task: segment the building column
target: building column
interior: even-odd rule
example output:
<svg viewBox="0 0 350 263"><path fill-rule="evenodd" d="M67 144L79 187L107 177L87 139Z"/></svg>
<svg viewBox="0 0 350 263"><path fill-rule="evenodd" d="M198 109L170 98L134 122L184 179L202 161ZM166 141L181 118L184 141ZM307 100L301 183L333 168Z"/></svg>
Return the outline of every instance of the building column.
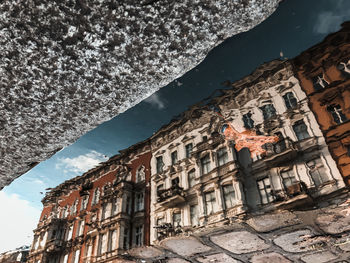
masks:
<svg viewBox="0 0 350 263"><path fill-rule="evenodd" d="M189 226L191 225L190 214L190 207L191 206L187 205L185 206L184 206L182 210L183 212L183 220L184 218L183 225L185 226Z"/></svg>
<svg viewBox="0 0 350 263"><path fill-rule="evenodd" d="M242 183L241 181L234 178L232 181L234 189L235 189L236 193L237 200L237 204L240 204L245 205L246 203L245 196Z"/></svg>
<svg viewBox="0 0 350 263"><path fill-rule="evenodd" d="M218 180L216 183L215 181L215 190L214 188L216 198L217 200L217 206L218 210L214 212L223 211L225 209L224 204L223 194L220 183Z"/></svg>
<svg viewBox="0 0 350 263"><path fill-rule="evenodd" d="M198 187L200 188L195 189L196 191L198 202L198 217L199 223L200 225L204 225L206 221L205 217L206 215L206 209L205 202L202 189L202 186Z"/></svg>

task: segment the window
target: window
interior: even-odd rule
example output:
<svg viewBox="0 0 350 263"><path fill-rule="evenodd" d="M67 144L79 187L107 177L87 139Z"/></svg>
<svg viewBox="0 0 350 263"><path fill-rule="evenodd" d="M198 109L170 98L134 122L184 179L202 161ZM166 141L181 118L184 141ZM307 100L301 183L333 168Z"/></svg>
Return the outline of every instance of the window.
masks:
<svg viewBox="0 0 350 263"><path fill-rule="evenodd" d="M200 159L201 164L201 168L202 174L205 174L209 172L210 170L210 157L208 153L207 155Z"/></svg>
<svg viewBox="0 0 350 263"><path fill-rule="evenodd" d="M276 154L277 152L277 154L282 152L286 150L286 143L284 139L283 134L280 132L276 132L275 135L276 136L278 137L278 141L275 143L274 144L274 150Z"/></svg>
<svg viewBox="0 0 350 263"><path fill-rule="evenodd" d="M179 177L176 177L171 180L172 186L178 186L179 184Z"/></svg>
<svg viewBox="0 0 350 263"><path fill-rule="evenodd" d="M290 170L282 172L281 171L282 182L285 187L286 188L287 188L295 184L297 181L295 177L295 175L293 171L294 170Z"/></svg>
<svg viewBox="0 0 350 263"><path fill-rule="evenodd" d="M175 227L181 226L181 212L176 212L178 213L173 213L173 223L174 227Z"/></svg>
<svg viewBox="0 0 350 263"><path fill-rule="evenodd" d="M284 95L283 96L284 101L287 109L291 109L296 107L297 105L297 100L292 92L289 92Z"/></svg>
<svg viewBox="0 0 350 263"><path fill-rule="evenodd" d="M90 196L86 195L84 196L83 196L80 208L80 211L85 210L87 209L88 201L89 197Z"/></svg>
<svg viewBox="0 0 350 263"><path fill-rule="evenodd" d="M322 158L317 158L313 160L307 162L307 166L309 170L310 175L312 178L314 182L315 186L319 186L328 181L329 181L329 177L328 176L325 168L321 159Z"/></svg>
<svg viewBox="0 0 350 263"><path fill-rule="evenodd" d="M64 256L63 263L67 263L68 261L68 254L65 254Z"/></svg>
<svg viewBox="0 0 350 263"><path fill-rule="evenodd" d="M39 245L39 237L37 236L34 237L33 247L36 251L37 250Z"/></svg>
<svg viewBox="0 0 350 263"><path fill-rule="evenodd" d="M312 79L313 85L315 90L318 91L323 89L328 86L328 82L324 79L324 76L322 72L321 74L320 74L316 76Z"/></svg>
<svg viewBox="0 0 350 263"><path fill-rule="evenodd" d="M60 255L54 255L52 256L45 262L50 263L58 263L62 262L60 260ZM23 260L21 260L23 256L22 253L19 253L16 259L16 262L23 262ZM36 263L40 263L40 260L36 261L34 262Z"/></svg>
<svg viewBox="0 0 350 263"><path fill-rule="evenodd" d="M128 249L129 247L129 229L125 227L123 233L123 249Z"/></svg>
<svg viewBox="0 0 350 263"><path fill-rule="evenodd" d="M273 197L271 194L271 188L270 181L268 177L265 178L257 181L257 182L259 193L260 193L261 201L262 204L266 204L273 201Z"/></svg>
<svg viewBox="0 0 350 263"><path fill-rule="evenodd" d="M191 154L193 149L193 145L194 144L190 143L185 146L186 158L190 158L191 156Z"/></svg>
<svg viewBox="0 0 350 263"><path fill-rule="evenodd" d="M142 166L137 170L136 175L136 182L141 182L145 180L145 168L146 167Z"/></svg>
<svg viewBox="0 0 350 263"><path fill-rule="evenodd" d="M157 173L159 173L163 172L163 168L164 164L163 162L163 158L162 156L158 156L157 158L156 156L156 165Z"/></svg>
<svg viewBox="0 0 350 263"><path fill-rule="evenodd" d="M118 212L118 200L116 197L112 202L112 215L116 215Z"/></svg>
<svg viewBox="0 0 350 263"><path fill-rule="evenodd" d="M211 192L205 193L205 201L206 205L207 215L209 215L213 213L214 213L215 201L216 203L215 192L213 191Z"/></svg>
<svg viewBox="0 0 350 263"><path fill-rule="evenodd" d="M261 107L260 108L263 114L264 119L266 120L271 118L275 116L276 115L276 111L273 105L272 104L268 104L266 105L265 105Z"/></svg>
<svg viewBox="0 0 350 263"><path fill-rule="evenodd" d="M128 214L130 214L131 210L130 212L131 208L131 202L130 198L131 200L130 196L127 196L126 199L125 212Z"/></svg>
<svg viewBox="0 0 350 263"><path fill-rule="evenodd" d="M248 129L250 129L254 128L254 122L251 117L253 115L250 112L243 115L243 117L244 127Z"/></svg>
<svg viewBox="0 0 350 263"><path fill-rule="evenodd" d="M104 203L102 206L102 214L101 219L103 220L109 217L110 215L110 207L108 203Z"/></svg>
<svg viewBox="0 0 350 263"><path fill-rule="evenodd" d="M293 129L295 133L298 140L302 140L310 137L310 136L307 130L307 126L305 124L303 120L300 120L294 123L296 124L293 125Z"/></svg>
<svg viewBox="0 0 350 263"><path fill-rule="evenodd" d="M131 181L132 177L132 175L130 171L125 179L127 181Z"/></svg>
<svg viewBox="0 0 350 263"><path fill-rule="evenodd" d="M342 62L339 63L337 67L341 72L344 76L344 77L349 78L350 76L350 61L349 59L346 63L346 61Z"/></svg>
<svg viewBox="0 0 350 263"><path fill-rule="evenodd" d="M93 238L92 236L91 242L92 243L88 244L88 248L86 252L86 253L88 257L92 255L93 251L94 246L95 248L96 240L96 236L94 236Z"/></svg>
<svg viewBox="0 0 350 263"><path fill-rule="evenodd" d="M67 206L66 206L62 208L61 213L61 218L65 218L67 215L66 216Z"/></svg>
<svg viewBox="0 0 350 263"><path fill-rule="evenodd" d="M64 230L65 229L62 228L58 229L55 237L55 238L61 240L62 239L63 241L64 237Z"/></svg>
<svg viewBox="0 0 350 263"><path fill-rule="evenodd" d="M226 185L222 187L223 191L225 204L225 208L230 208L234 206L236 202L235 203L236 199L235 192L232 184L228 185Z"/></svg>
<svg viewBox="0 0 350 263"><path fill-rule="evenodd" d="M157 186L157 196L160 196L160 194L164 188L164 186L165 185L161 184Z"/></svg>
<svg viewBox="0 0 350 263"><path fill-rule="evenodd" d="M79 261L80 254L80 250L76 250L73 255L73 258L72 262L74 263L78 263Z"/></svg>
<svg viewBox="0 0 350 263"><path fill-rule="evenodd" d="M76 236L78 236L83 235L84 229L84 224L85 224L84 220L80 220L78 223L78 226L76 232Z"/></svg>
<svg viewBox="0 0 350 263"><path fill-rule="evenodd" d="M72 239L73 231L73 225L70 225L68 230L67 239L67 240L71 240Z"/></svg>
<svg viewBox="0 0 350 263"><path fill-rule="evenodd" d="M98 187L94 192L92 201L92 205L94 205L98 203L99 201L100 195L100 191Z"/></svg>
<svg viewBox="0 0 350 263"><path fill-rule="evenodd" d="M175 151L171 153L171 161L172 165L176 164L178 160L177 151Z"/></svg>
<svg viewBox="0 0 350 263"><path fill-rule="evenodd" d="M135 212L141 211L144 210L144 194L142 193L135 193L136 197L135 198Z"/></svg>
<svg viewBox="0 0 350 263"><path fill-rule="evenodd" d="M103 233L105 234L101 234L99 237L98 255L101 255L105 253L107 248L106 246L107 240L107 233Z"/></svg>
<svg viewBox="0 0 350 263"><path fill-rule="evenodd" d="M108 251L112 251L116 249L117 247L117 231L115 228L114 230L110 230L109 233L109 234Z"/></svg>
<svg viewBox="0 0 350 263"><path fill-rule="evenodd" d="M190 206L190 213L191 225L193 226L197 226L199 225L198 212L198 206L197 204L195 205Z"/></svg>
<svg viewBox="0 0 350 263"><path fill-rule="evenodd" d="M188 182L189 188L193 187L196 183L195 172L195 170L193 170L189 172L188 175Z"/></svg>
<svg viewBox="0 0 350 263"><path fill-rule="evenodd" d="M70 213L72 215L76 214L77 212L78 199L76 199L72 205Z"/></svg>
<svg viewBox="0 0 350 263"><path fill-rule="evenodd" d="M220 166L226 164L228 161L228 154L226 148L222 148L218 150L217 153L218 166Z"/></svg>
<svg viewBox="0 0 350 263"><path fill-rule="evenodd" d="M340 124L346 121L348 121L347 120L346 116L342 113L342 109L341 109L340 105L332 105L328 107L327 108L327 109L331 114L335 123Z"/></svg>
<svg viewBox="0 0 350 263"><path fill-rule="evenodd" d="M142 246L143 244L143 225L141 225L136 227L135 228L135 245L138 246Z"/></svg>
<svg viewBox="0 0 350 263"><path fill-rule="evenodd" d="M65 218L68 217L69 213L69 208L68 204L65 208L64 212L64 216Z"/></svg>
<svg viewBox="0 0 350 263"><path fill-rule="evenodd" d="M46 242L45 238L46 240L46 235L45 237L46 233L45 231L45 233L41 233L40 238L40 247L44 247L44 246Z"/></svg>

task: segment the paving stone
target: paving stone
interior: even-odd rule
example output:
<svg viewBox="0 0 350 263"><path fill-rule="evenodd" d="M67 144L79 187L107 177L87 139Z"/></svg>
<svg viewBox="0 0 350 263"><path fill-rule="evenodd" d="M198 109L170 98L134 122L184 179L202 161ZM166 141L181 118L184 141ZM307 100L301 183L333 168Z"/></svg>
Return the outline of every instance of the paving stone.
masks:
<svg viewBox="0 0 350 263"><path fill-rule="evenodd" d="M167 262L168 263L189 263L189 261L179 258L170 258L172 259L168 259Z"/></svg>
<svg viewBox="0 0 350 263"><path fill-rule="evenodd" d="M204 256L196 258L199 262L206 263L237 263L241 262L237 260L232 258L226 254L222 253L218 253L220 254L208 255L210 256Z"/></svg>
<svg viewBox="0 0 350 263"><path fill-rule="evenodd" d="M160 250L156 248L152 247L140 247L138 248L134 248L128 251L130 255L135 257L142 258L150 258L157 257L163 254L164 253Z"/></svg>
<svg viewBox="0 0 350 263"><path fill-rule="evenodd" d="M313 240L312 238L314 237L313 233L308 229L303 229L305 230L301 230L285 234L282 235L274 239L274 243L280 247L284 250L288 252L302 252L309 251L315 249L311 246L320 242L318 240L314 241Z"/></svg>
<svg viewBox="0 0 350 263"><path fill-rule="evenodd" d="M340 238L336 239L336 241L334 245L338 247L342 250L346 252L349 252L350 250L350 235L346 235Z"/></svg>
<svg viewBox="0 0 350 263"><path fill-rule="evenodd" d="M325 251L325 252L309 254L310 255L306 255L302 257L301 256L301 260L306 263L324 263L329 261L334 260L339 257L328 251Z"/></svg>
<svg viewBox="0 0 350 263"><path fill-rule="evenodd" d="M271 246L266 244L264 240L257 236L247 231L238 231L236 232L232 232L210 237L213 242L223 248L232 252L236 254L249 253L251 252L263 250Z"/></svg>
<svg viewBox="0 0 350 263"><path fill-rule="evenodd" d="M300 222L294 214L289 212L285 212L281 213L268 215L257 216L248 220L247 219L247 223L257 231L260 232L268 232L273 230L300 223Z"/></svg>
<svg viewBox="0 0 350 263"><path fill-rule="evenodd" d="M350 216L349 211L344 208L339 208L330 211L326 214L322 214L320 215L316 218L316 222L323 231L330 234L337 234L350 230Z"/></svg>
<svg viewBox="0 0 350 263"><path fill-rule="evenodd" d="M272 253L256 255L255 255L252 257L250 262L255 263L290 263L291 261L287 259L280 254L274 252Z"/></svg>
<svg viewBox="0 0 350 263"><path fill-rule="evenodd" d="M190 237L180 237L178 238L172 238L166 239L161 242L161 245L169 249L182 256L189 256L193 255L197 253L200 253L208 251L212 248L209 247L204 245L194 238Z"/></svg>

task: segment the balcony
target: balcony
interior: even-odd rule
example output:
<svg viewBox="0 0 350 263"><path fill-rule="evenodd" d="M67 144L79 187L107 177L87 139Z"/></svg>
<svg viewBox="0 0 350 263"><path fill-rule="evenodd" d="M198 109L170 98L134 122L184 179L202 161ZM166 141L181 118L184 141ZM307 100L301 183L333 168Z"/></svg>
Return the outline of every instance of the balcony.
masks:
<svg viewBox="0 0 350 263"><path fill-rule="evenodd" d="M310 151L314 150L319 147L317 137L311 137L303 140L301 140L295 143L298 150L299 151Z"/></svg>
<svg viewBox="0 0 350 263"><path fill-rule="evenodd" d="M291 209L295 208L302 207L312 204L312 198L309 196L308 191L305 184L298 182L295 183L285 188L285 190L274 192L272 192L272 196L273 195L275 199L274 204L274 208L277 209Z"/></svg>
<svg viewBox="0 0 350 263"><path fill-rule="evenodd" d="M225 142L225 138L219 135L215 135L205 140L207 141L200 142L197 144L196 145L192 153L193 154L201 152L208 149L212 149L216 147L216 146Z"/></svg>
<svg viewBox="0 0 350 263"><path fill-rule="evenodd" d="M40 229L45 226L47 226L51 227L56 226L63 227L65 223L66 225L67 219L65 218L49 217L49 218L38 223L37 229L36 230Z"/></svg>
<svg viewBox="0 0 350 263"><path fill-rule="evenodd" d="M281 140L269 146L266 146L266 154L263 158L264 161L268 162L277 163L281 162L288 161L295 158L297 155L297 150L292 141L288 138Z"/></svg>
<svg viewBox="0 0 350 263"><path fill-rule="evenodd" d="M176 226L170 223L164 223L164 224L153 227L156 229L157 233L157 240L159 241L166 238L178 235L186 231L180 225Z"/></svg>
<svg viewBox="0 0 350 263"><path fill-rule="evenodd" d="M167 208L171 208L176 206L181 203L185 202L185 193L183 188L178 185L174 185L168 189L160 190L158 192L158 197L157 202L162 206Z"/></svg>
<svg viewBox="0 0 350 263"><path fill-rule="evenodd" d="M53 239L51 240L50 240L46 243L45 250L48 253L52 253L59 252L65 249L66 245L64 240L58 239Z"/></svg>

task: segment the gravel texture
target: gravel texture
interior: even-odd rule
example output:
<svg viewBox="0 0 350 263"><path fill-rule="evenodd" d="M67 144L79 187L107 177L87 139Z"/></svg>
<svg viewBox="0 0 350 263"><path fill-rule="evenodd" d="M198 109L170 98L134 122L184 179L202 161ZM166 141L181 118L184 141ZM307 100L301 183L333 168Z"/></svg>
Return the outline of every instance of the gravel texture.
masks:
<svg viewBox="0 0 350 263"><path fill-rule="evenodd" d="M250 29L261 22L274 12L281 0L185 0L181 1L165 0L74 0L5 0L0 2L0 142L0 189L40 162L48 158L62 148L72 143L83 134L131 107L191 69L201 62L210 50L230 36Z"/></svg>

